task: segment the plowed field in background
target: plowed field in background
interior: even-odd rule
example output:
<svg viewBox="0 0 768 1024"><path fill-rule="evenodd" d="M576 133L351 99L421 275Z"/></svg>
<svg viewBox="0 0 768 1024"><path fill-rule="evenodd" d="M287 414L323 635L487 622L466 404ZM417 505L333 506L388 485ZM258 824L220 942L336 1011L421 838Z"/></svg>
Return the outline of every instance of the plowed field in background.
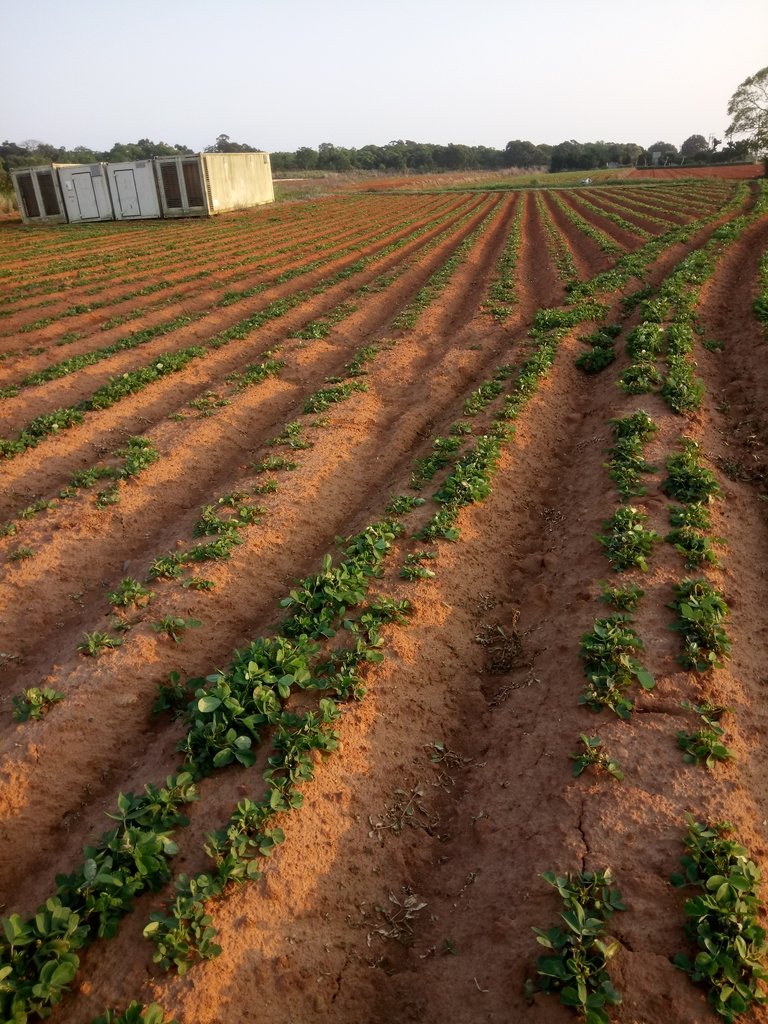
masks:
<svg viewBox="0 0 768 1024"><path fill-rule="evenodd" d="M758 189L704 181L505 194L353 195L205 220L32 230L0 223L0 437L9 441L55 410L79 406L83 422L52 431L0 463L0 776L0 911L28 916L55 890L55 876L82 864L82 848L106 830L120 792L139 792L179 769L183 721L151 715L158 684L227 669L234 651L280 628L282 598L345 538L382 519L391 496L420 494L428 503L409 515L373 591L413 603L407 623L385 627L384 659L365 670L366 697L346 704L337 726L339 750L317 762L301 808L278 818L286 837L256 881L231 889L208 905L223 953L180 976L160 972L141 930L173 890L140 896L114 938L94 941L51 1021L86 1024L108 1008L155 1001L183 1024L433 1021L566 1021L570 1011L539 994L527 1005L522 985L536 970L534 927L551 927L561 908L540 873L612 868L628 908L611 928L622 945L610 971L625 1000L611 1018L626 1023L709 1021L706 998L670 961L684 947L682 894L667 883L681 856L686 814L732 822L759 865L768 863L766 645L768 600L764 447L768 438L766 342L751 309L768 240L768 216L756 217L720 258L695 307L706 338L724 343L694 351L707 392L701 410L686 419L671 412L658 394L627 397L614 383L626 365L622 340L635 321L620 299L643 284L655 288L686 254L706 244L719 224L754 208ZM698 440L726 495L713 511L714 533L728 541L711 576L729 598L733 657L717 675L717 701L733 709L726 726L735 761L710 773L683 763L674 736L686 723L679 700L699 696L700 683L678 666L667 604L683 563L670 544L661 544L641 581L647 594L634 619L658 686L638 699L632 724L578 707L583 681L578 640L606 610L595 599L610 570L595 536L617 503L605 464L610 419L644 407L660 426L647 457L659 467L681 433ZM430 498L451 468L413 491L411 473L458 420L470 424L465 447L484 432L497 405L468 418L464 402L503 364L518 369L533 349L529 330L538 310L568 305L567 282L589 280L671 228L696 221L692 237L661 249L642 279L599 290L610 323L622 324L617 362L594 378L574 368L589 321L563 336L552 368L505 444L489 497L460 512L458 541L432 543L434 579L409 582L398 575L405 555L426 547L411 535L437 507ZM127 576L146 582L155 559L192 548L203 509L232 494L264 509L225 559L186 566L178 579L151 579L152 602L126 612L128 630L118 633L106 596ZM203 836L225 824L240 798L262 794L263 757L253 768L222 768L203 780L172 865L176 873L208 869ZM74 474L119 462L118 452L136 435L151 441L159 460L117 487L115 504L96 501L101 486L69 488ZM625 771L625 782L570 772L580 732L598 731ZM88 406L109 383L193 348L187 364L102 409ZM65 695L39 722L13 722L12 697L40 685ZM330 378L365 385L320 413L304 411ZM667 509L658 472L638 501L663 536ZM122 638L121 647L87 658L77 645L96 630ZM177 643L151 627L166 615L200 621ZM500 260L516 230L521 238L507 293L499 299ZM48 380L35 376L76 355L92 361ZM241 385L248 366L279 363L259 384ZM297 464L262 474L254 469L271 457ZM192 574L212 581L206 592L182 585ZM362 349L366 358L357 376L348 367ZM275 490L253 494L269 478Z"/></svg>

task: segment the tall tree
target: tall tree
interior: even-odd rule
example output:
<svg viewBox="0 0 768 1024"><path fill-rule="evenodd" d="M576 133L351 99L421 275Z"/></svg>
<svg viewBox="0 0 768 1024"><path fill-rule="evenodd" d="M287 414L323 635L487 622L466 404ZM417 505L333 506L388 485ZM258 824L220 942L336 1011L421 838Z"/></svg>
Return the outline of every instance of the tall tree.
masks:
<svg viewBox="0 0 768 1024"><path fill-rule="evenodd" d="M744 136L751 147L758 152L768 149L768 65L744 80L730 99L727 111L732 120L726 131L726 136L731 139L735 136Z"/></svg>
<svg viewBox="0 0 768 1024"><path fill-rule="evenodd" d="M508 167L514 167L529 168L546 161L542 161L538 147L528 140L513 140L508 142L505 148L506 162Z"/></svg>
<svg viewBox="0 0 768 1024"><path fill-rule="evenodd" d="M216 139L214 144L205 148L205 153L230 153L257 152L258 150L246 143L239 143L232 141L229 135L225 134L220 134Z"/></svg>
<svg viewBox="0 0 768 1024"><path fill-rule="evenodd" d="M706 140L703 135L695 134L688 137L682 144L680 148L681 155L687 157L691 157L697 154L708 150L708 145Z"/></svg>

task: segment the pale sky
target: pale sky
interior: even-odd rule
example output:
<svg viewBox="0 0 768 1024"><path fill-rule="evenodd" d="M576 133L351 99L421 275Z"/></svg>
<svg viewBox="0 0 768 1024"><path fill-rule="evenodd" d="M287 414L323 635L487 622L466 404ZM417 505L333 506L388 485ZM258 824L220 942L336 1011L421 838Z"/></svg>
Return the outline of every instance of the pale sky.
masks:
<svg viewBox="0 0 768 1024"><path fill-rule="evenodd" d="M350 148L397 139L503 147L513 138L555 144L565 140L680 144L691 134L724 136L728 100L742 80L768 64L768 0L383 0L292 0L1 0L3 32L0 54L0 137L17 142L33 138L69 149L80 144L99 150L144 138L203 149L221 133L271 152L328 142Z"/></svg>

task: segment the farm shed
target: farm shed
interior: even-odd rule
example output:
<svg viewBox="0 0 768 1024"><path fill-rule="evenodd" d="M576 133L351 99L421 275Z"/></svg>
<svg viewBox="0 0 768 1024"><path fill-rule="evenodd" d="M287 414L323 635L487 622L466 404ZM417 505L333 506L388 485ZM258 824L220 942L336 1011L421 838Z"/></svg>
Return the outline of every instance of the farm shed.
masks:
<svg viewBox="0 0 768 1024"><path fill-rule="evenodd" d="M202 153L194 156L159 157L154 160L163 217L206 216L273 202L274 196L269 153Z"/></svg>
<svg viewBox="0 0 768 1024"><path fill-rule="evenodd" d="M100 163L52 165L57 169L60 187L69 223L112 220L114 217L104 164Z"/></svg>
<svg viewBox="0 0 768 1024"><path fill-rule="evenodd" d="M11 175L22 220L25 224L46 223L65 223L67 219L64 203L60 189L57 175L53 164L13 170Z"/></svg>
<svg viewBox="0 0 768 1024"><path fill-rule="evenodd" d="M160 218L161 214L157 188L152 163L148 160L111 163L106 165L106 169L115 220L128 219Z"/></svg>

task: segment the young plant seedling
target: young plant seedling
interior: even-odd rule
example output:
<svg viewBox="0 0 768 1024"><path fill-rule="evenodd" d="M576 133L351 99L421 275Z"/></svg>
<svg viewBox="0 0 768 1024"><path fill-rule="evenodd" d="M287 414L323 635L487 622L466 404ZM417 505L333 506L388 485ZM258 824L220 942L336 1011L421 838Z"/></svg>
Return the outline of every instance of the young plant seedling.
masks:
<svg viewBox="0 0 768 1024"><path fill-rule="evenodd" d="M713 705L707 702L700 705L693 705L683 700L682 707L699 715L703 723L703 727L693 734L680 730L677 734L678 747L684 752L684 761L690 764L699 765L703 764L710 769L718 762L726 761L733 758L733 752L723 744L721 738L724 734L724 730L719 724L719 719L728 709L722 706Z"/></svg>
<svg viewBox="0 0 768 1024"><path fill-rule="evenodd" d="M660 535L645 528L648 518L647 514L632 506L623 505L618 507L611 518L602 524L607 533L598 535L597 539L605 549L612 568L617 572L638 568L644 571L648 570L648 558L655 543L661 540Z"/></svg>
<svg viewBox="0 0 768 1024"><path fill-rule="evenodd" d="M630 625L626 615L617 614L607 618L596 620L593 631L582 636L580 655L584 662L587 686L579 698L579 703L596 712L607 706L623 719L628 719L633 709L632 701L623 695L635 679L644 690L651 690L655 685L654 678L632 654L643 647L642 642Z"/></svg>
<svg viewBox="0 0 768 1024"><path fill-rule="evenodd" d="M421 550L415 553L407 555L400 572L400 576L410 581L425 579L433 579L436 575L434 571L421 564L423 561L437 558L437 552Z"/></svg>
<svg viewBox="0 0 768 1024"><path fill-rule="evenodd" d="M187 629L192 628L198 628L202 625L201 621L191 618L175 617L171 615L166 615L160 621L150 623L151 628L159 634L163 633L175 642L180 644Z"/></svg>
<svg viewBox="0 0 768 1024"><path fill-rule="evenodd" d="M13 718L18 722L23 722L29 720L40 720L50 707L55 703L64 699L64 694L50 687L41 688L33 687L25 690L13 698Z"/></svg>
<svg viewBox="0 0 768 1024"><path fill-rule="evenodd" d="M561 1004L577 1010L585 1024L608 1024L607 1007L620 1005L622 996L614 989L606 965L619 949L619 943L609 938L606 931L607 924L614 911L625 909L619 891L610 888L614 878L608 867L603 872L558 876L551 872L543 873L542 878L557 889L564 902L564 910L561 915L566 927L558 925L545 931L534 928L538 941L548 952L537 960L538 979L526 982L526 993L531 997L536 990L559 995Z"/></svg>
<svg viewBox="0 0 768 1024"><path fill-rule="evenodd" d="M685 579L675 589L675 600L669 604L678 614L678 620L671 628L682 634L684 649L678 659L685 668L702 673L723 666L723 658L730 656L731 642L722 624L729 613L729 608L722 594L716 590L704 579Z"/></svg>
<svg viewBox="0 0 768 1024"><path fill-rule="evenodd" d="M83 639L76 649L87 656L96 657L107 650L116 648L122 645L123 639L112 637L107 632L95 631L92 633L84 633Z"/></svg>
<svg viewBox="0 0 768 1024"><path fill-rule="evenodd" d="M158 683L158 691L152 710L153 716L171 712L177 716L181 714L191 698L192 691L188 683L183 683L178 671L171 671L169 675L169 683Z"/></svg>
<svg viewBox="0 0 768 1024"><path fill-rule="evenodd" d="M111 605L118 607L126 607L132 605L143 607L147 605L155 595L138 581L129 576L123 579L116 590L108 594L108 600Z"/></svg>
<svg viewBox="0 0 768 1024"><path fill-rule="evenodd" d="M195 576L191 576L182 581L182 586L186 589L190 589L196 591L203 591L208 592L213 590L215 586L215 582L211 580Z"/></svg>
<svg viewBox="0 0 768 1024"><path fill-rule="evenodd" d="M94 1020L91 1024L178 1024L178 1022L165 1017L165 1013L159 1005L155 1003L146 1006L136 1001L132 1001L121 1014L118 1010L110 1009Z"/></svg>
<svg viewBox="0 0 768 1024"><path fill-rule="evenodd" d="M21 546L9 552L8 556L8 560L13 562L27 560L33 558L35 553L31 547L25 546Z"/></svg>
<svg viewBox="0 0 768 1024"><path fill-rule="evenodd" d="M574 760L573 777L579 777L588 767L593 766L604 771L619 781L623 780L623 774L618 763L609 757L603 748L603 743L599 736L590 737L582 733L579 738L584 751L569 754L570 758Z"/></svg>
<svg viewBox="0 0 768 1024"><path fill-rule="evenodd" d="M633 612L646 592L641 587L635 584L628 584L623 587L611 587L601 581L601 590L600 599L612 606L619 612Z"/></svg>

